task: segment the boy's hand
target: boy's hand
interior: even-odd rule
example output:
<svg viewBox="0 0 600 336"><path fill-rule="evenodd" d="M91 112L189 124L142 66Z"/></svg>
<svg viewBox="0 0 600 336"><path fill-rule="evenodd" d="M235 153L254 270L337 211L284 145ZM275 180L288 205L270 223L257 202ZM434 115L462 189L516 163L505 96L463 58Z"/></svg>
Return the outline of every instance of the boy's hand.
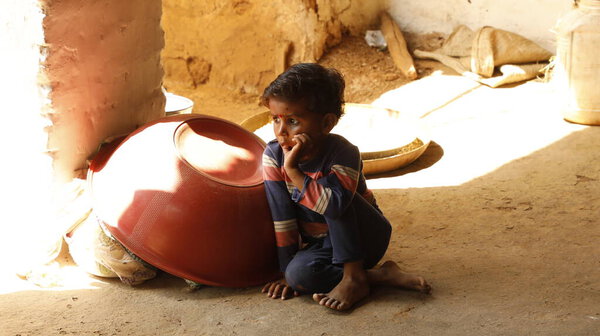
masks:
<svg viewBox="0 0 600 336"><path fill-rule="evenodd" d="M284 162L285 166L289 168L296 168L301 160L307 153L312 145L312 139L305 133L295 135L292 139L295 143L291 146L286 146L282 147L284 154L285 159Z"/></svg>
<svg viewBox="0 0 600 336"><path fill-rule="evenodd" d="M267 293L267 296L274 299L279 298L283 300L292 297L298 296L301 294L294 290L289 286L284 277L282 280L267 283L262 289L262 293Z"/></svg>
<svg viewBox="0 0 600 336"><path fill-rule="evenodd" d="M310 138L307 134L304 133L293 136L294 145L288 146L282 146L284 154L284 168L293 185L301 191L303 187L305 175L298 168L299 161L305 157L313 144Z"/></svg>

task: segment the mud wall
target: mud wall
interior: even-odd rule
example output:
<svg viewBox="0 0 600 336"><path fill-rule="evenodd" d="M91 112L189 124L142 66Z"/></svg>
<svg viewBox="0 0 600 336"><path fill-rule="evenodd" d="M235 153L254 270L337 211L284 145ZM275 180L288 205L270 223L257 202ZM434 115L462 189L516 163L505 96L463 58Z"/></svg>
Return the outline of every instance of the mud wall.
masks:
<svg viewBox="0 0 600 336"><path fill-rule="evenodd" d="M362 1L358 0L287 0L284 5L280 2L268 0L163 0L163 18L162 25L165 32L165 47L162 57L165 74L164 84L167 89L176 92L178 88L195 88L206 84L240 92L257 93L289 65L298 62L310 62L319 60L326 48L340 42L343 33L361 33L376 21L385 1L381 0Z"/></svg>
<svg viewBox="0 0 600 336"><path fill-rule="evenodd" d="M559 0L457 0L435 1L389 0L390 12L401 28L405 31L423 34L433 32L450 33L456 25L463 24L473 29L487 25L518 33L537 43L551 52L556 52L555 34L551 31L559 17L570 9L573 1Z"/></svg>
<svg viewBox="0 0 600 336"><path fill-rule="evenodd" d="M339 42L343 33L362 35L365 29L377 29L379 22L379 12L388 9L403 31L418 34L436 33L449 34L456 25L463 24L475 29L485 25L490 25L519 33L551 51L555 51L554 35L551 30L558 18L571 7L571 2L562 0L508 0L504 1L486 0L452 0L441 2L402 0L289 0L283 6L280 2L265 0L163 0L163 26L166 44L162 56L165 73L164 83L168 90L176 92L178 88L192 89L207 85L256 94L290 63L318 60L327 48Z"/></svg>
<svg viewBox="0 0 600 336"><path fill-rule="evenodd" d="M163 72L160 63L160 53L164 45L163 34L160 26L161 12L161 0L63 0L46 1L44 27L47 58L44 65L50 88L48 116L52 125L49 131L49 150L54 159L54 166L58 180L67 180L73 176L73 171L83 166L87 157L94 152L101 141L112 135L129 132L146 122L164 115L164 96L161 90Z"/></svg>

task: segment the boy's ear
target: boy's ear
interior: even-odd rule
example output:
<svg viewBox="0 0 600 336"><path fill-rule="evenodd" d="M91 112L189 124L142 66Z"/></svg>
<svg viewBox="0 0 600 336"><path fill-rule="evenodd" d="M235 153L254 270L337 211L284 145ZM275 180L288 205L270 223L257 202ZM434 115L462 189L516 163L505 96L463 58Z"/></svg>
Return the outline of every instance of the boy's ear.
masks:
<svg viewBox="0 0 600 336"><path fill-rule="evenodd" d="M323 133L327 133L331 132L331 131L337 123L338 119L336 115L333 113L327 113L323 118L322 122L323 124Z"/></svg>

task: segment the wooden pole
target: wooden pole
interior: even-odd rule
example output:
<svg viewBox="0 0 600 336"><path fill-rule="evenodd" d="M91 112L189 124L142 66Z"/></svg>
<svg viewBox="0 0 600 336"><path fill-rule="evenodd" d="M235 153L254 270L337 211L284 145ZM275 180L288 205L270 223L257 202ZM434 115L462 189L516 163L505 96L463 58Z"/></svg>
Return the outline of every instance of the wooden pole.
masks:
<svg viewBox="0 0 600 336"><path fill-rule="evenodd" d="M412 80L417 79L417 74L412 57L408 51L406 42L401 31L392 18L387 12L383 12L381 16L381 30L385 38L392 59L397 68L401 70L406 77Z"/></svg>

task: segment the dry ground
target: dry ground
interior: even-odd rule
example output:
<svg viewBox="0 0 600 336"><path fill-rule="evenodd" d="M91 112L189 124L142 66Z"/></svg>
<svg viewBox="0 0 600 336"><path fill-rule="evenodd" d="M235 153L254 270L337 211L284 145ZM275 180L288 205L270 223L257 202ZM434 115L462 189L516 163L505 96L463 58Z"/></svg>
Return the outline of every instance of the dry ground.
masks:
<svg viewBox="0 0 600 336"><path fill-rule="evenodd" d="M385 288L375 288L371 296L350 312L338 313L316 305L308 296L285 301L268 299L259 293L260 288L206 288L189 293L183 280L165 274L135 289L115 281L78 275L89 283L86 287L74 285L44 289L20 281L18 289L0 294L0 335L596 335L600 334L600 128L565 123L556 110L555 93L549 84L538 81L497 89L478 86L434 62L417 61L422 79L409 83L395 70L387 54L364 46L360 38L347 40L323 59L322 63L339 68L347 77L349 102L370 103L386 91L396 89L379 100L403 111L423 115L432 143L421 158L408 167L369 179L382 208L394 227L392 242L385 258L397 261L405 270L422 274L434 286L433 296ZM196 100L196 112L218 115L237 122L261 110L252 96L228 96L215 89L203 88L202 92L178 92Z"/></svg>

